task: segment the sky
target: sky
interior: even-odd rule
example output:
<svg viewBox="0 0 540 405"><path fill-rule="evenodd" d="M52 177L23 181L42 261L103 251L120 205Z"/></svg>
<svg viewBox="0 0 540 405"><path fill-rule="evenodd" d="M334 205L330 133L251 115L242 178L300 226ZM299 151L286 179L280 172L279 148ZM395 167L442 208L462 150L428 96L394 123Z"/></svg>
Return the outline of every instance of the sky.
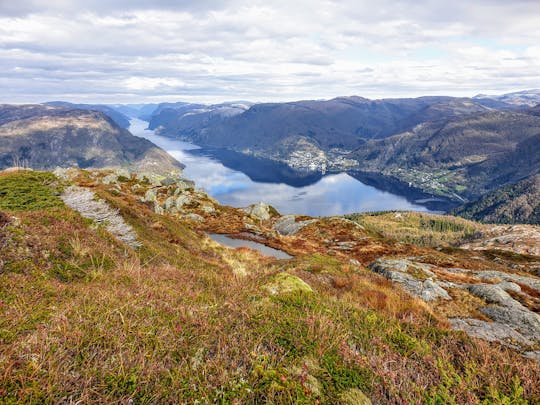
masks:
<svg viewBox="0 0 540 405"><path fill-rule="evenodd" d="M52 100L100 103L123 103L185 101L212 103L235 100L264 101L284 101L304 99L326 99L338 96L355 95L372 98L436 95L472 96L479 93L497 94L540 87L540 0L401 0L213 0L0 0L0 103L42 102Z"/></svg>

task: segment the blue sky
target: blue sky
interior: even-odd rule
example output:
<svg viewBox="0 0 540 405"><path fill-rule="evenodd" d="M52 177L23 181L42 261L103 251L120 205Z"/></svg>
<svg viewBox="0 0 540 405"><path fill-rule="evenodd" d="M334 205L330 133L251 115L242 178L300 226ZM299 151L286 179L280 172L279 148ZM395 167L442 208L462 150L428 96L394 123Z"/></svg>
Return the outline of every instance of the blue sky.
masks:
<svg viewBox="0 0 540 405"><path fill-rule="evenodd" d="M196 1L153 0L82 1L72 0L0 0L0 102L38 102L56 99L85 102L153 102L185 100L210 103L232 100L271 101L330 98L342 95L357 95L372 98L441 94L470 96L480 93L500 93L540 87L540 0L501 1L497 0L453 1L418 0L390 1L340 0L252 1L236 0Z"/></svg>

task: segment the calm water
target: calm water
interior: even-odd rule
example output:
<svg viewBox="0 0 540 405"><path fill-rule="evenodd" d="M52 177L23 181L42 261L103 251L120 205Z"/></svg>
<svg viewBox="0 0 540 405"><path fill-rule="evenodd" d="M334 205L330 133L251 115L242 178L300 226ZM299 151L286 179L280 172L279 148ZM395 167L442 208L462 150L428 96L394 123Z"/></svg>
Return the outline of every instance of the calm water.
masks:
<svg viewBox="0 0 540 405"><path fill-rule="evenodd" d="M274 257L280 259L288 259L292 257L286 253L280 250L269 247L260 243L248 240L239 239L235 239L223 234L208 234L209 237L215 241L223 245L234 248L241 247L248 247L258 251L264 255Z"/></svg>
<svg viewBox="0 0 540 405"><path fill-rule="evenodd" d="M318 175L296 181L290 175L282 166L249 158L240 158L238 154L233 159L228 155L219 160L216 153L205 152L193 144L156 135L152 130L146 130L147 122L132 118L130 130L134 135L146 138L165 150L186 166L184 173L186 177L195 181L198 187L203 189L222 204L237 207L245 207L253 203L263 201L273 206L282 214L304 214L312 216L329 216L357 212L385 210L402 210L429 211L424 205L410 202L403 197L367 185L345 173L322 176ZM234 170L231 166L242 170Z"/></svg>

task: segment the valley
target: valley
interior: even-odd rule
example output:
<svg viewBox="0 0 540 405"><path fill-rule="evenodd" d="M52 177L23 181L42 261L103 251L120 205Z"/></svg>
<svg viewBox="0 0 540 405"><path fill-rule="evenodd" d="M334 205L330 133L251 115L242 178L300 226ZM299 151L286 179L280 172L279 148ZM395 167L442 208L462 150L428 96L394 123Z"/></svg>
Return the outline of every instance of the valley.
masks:
<svg viewBox="0 0 540 405"><path fill-rule="evenodd" d="M266 114L267 106L238 104L213 107L178 103L155 106L38 105L0 106L0 192L0 369L0 402L88 401L102 403L339 403L348 405L382 403L466 403L537 403L540 399L540 231L538 225L538 117L535 109L510 107L503 111L462 100L431 98L371 102L357 98L340 98L332 108L368 108L369 115L401 107L408 113L369 140L322 125L315 134L266 140L260 146L257 136L240 135L242 149L235 141L236 132L229 133L231 146L185 133L168 132L185 116L194 125L214 125L245 114ZM129 114L127 130L108 115L113 107ZM154 126L151 109L172 127ZM388 136L406 122L416 123L412 129ZM418 123L419 118L441 113L443 119ZM440 213L450 211L468 219Z"/></svg>
<svg viewBox="0 0 540 405"><path fill-rule="evenodd" d="M426 198L435 197L447 202L447 208L476 200L502 186L514 184L540 172L539 150L540 122L532 105L540 99L537 93L527 93L494 97L455 98L449 97L421 97L414 99L391 99L373 100L357 97L343 97L325 101L303 101L288 103L215 106L165 104L150 117L150 126L163 136L186 140L207 148L217 148L284 164L301 178L316 173L357 173L361 176L386 178L388 183L402 183L400 188L424 194Z"/></svg>
<svg viewBox="0 0 540 405"><path fill-rule="evenodd" d="M429 206L436 210L439 206L432 207L428 202L427 206L414 202L423 195L411 193L405 198L402 193L392 193L392 187L384 191L364 183L345 173L324 175L313 173L304 176L287 167L272 160L256 158L224 150L211 150L201 149L192 144L156 135L152 130L145 130L147 123L132 118L130 130L133 134L146 138L170 153L174 157L185 164L184 174L221 203L237 207L244 207L259 201L263 201L275 207L281 212L291 214L303 214L317 216L340 215L347 213L374 210L408 210L429 211Z"/></svg>

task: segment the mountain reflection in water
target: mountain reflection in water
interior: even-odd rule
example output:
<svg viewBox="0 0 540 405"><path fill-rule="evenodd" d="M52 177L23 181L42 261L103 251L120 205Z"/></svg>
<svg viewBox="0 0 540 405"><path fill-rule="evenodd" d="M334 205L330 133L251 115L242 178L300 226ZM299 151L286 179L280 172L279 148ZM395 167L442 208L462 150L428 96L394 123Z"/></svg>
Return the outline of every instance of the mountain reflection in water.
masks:
<svg viewBox="0 0 540 405"><path fill-rule="evenodd" d="M427 207L419 203L409 201L404 197L393 193L388 189L384 191L372 185L368 185L346 173L330 174L323 176L319 173L301 177L285 165L262 159L248 157L239 153L221 150L203 149L186 142L157 135L152 131L146 129L148 123L132 118L130 130L134 135L146 138L165 150L186 166L184 176L195 181L198 187L203 189L222 204L237 207L244 207L256 202L263 201L273 206L282 214L302 214L314 216L324 216L341 215L347 213L386 210L399 210L430 211Z"/></svg>

